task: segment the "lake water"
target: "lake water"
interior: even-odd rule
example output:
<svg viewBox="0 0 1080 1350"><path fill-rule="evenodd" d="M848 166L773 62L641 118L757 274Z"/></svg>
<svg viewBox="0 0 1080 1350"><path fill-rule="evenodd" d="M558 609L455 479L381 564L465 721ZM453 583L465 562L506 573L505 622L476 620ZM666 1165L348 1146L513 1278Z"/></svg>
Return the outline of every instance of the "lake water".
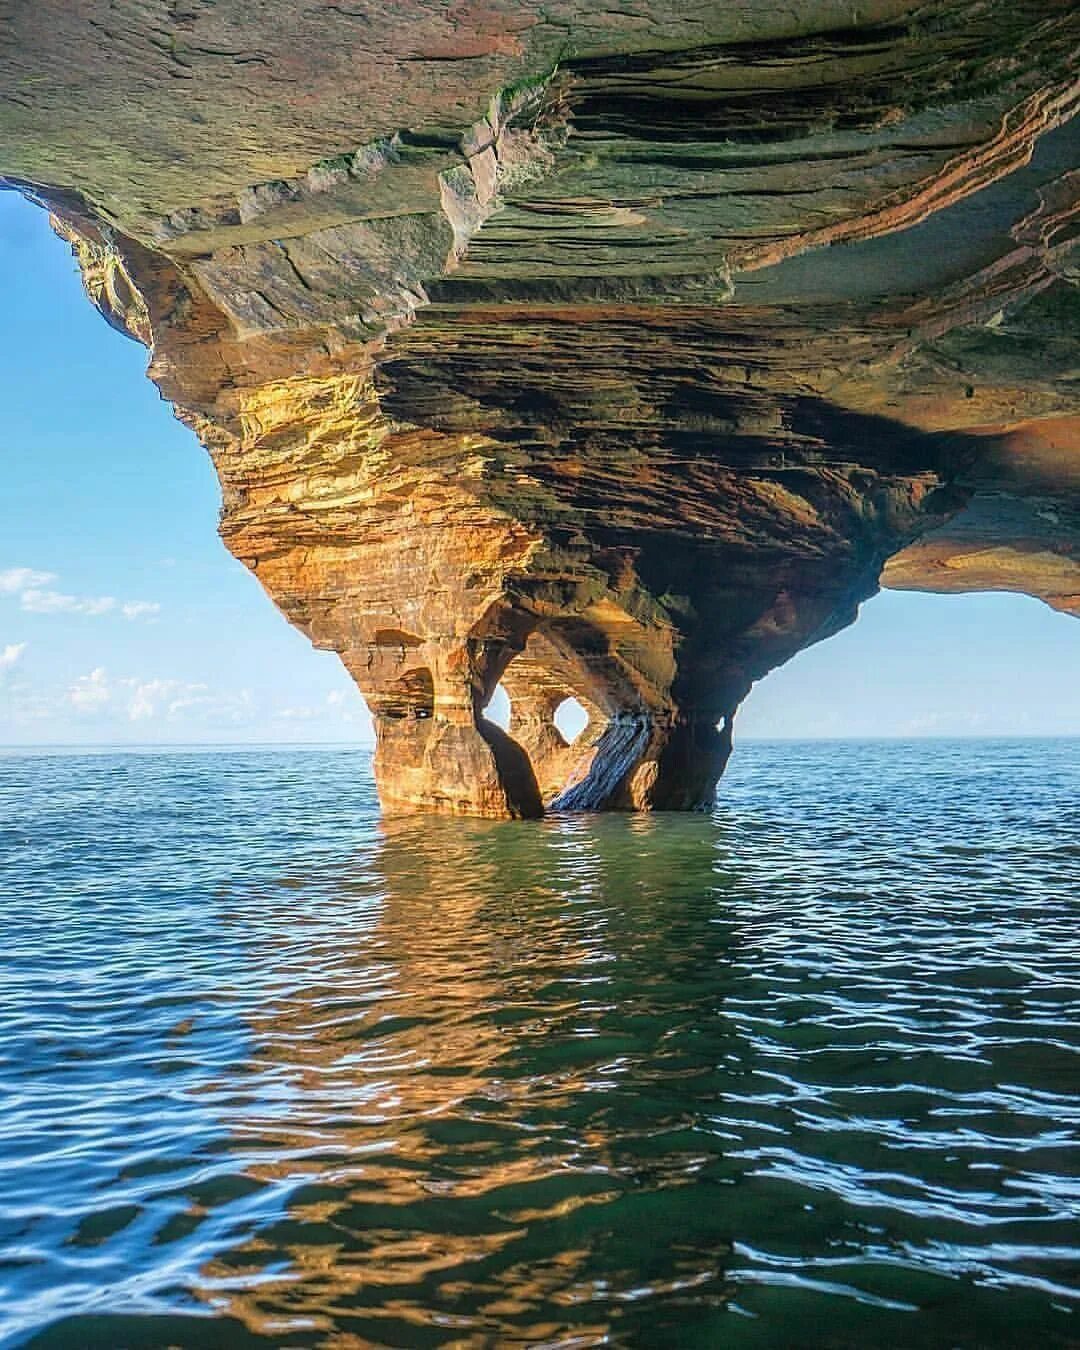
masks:
<svg viewBox="0 0 1080 1350"><path fill-rule="evenodd" d="M503 823L431 818L380 822L366 752L334 750L0 756L0 1345L46 1347L591 1347L1032 1347L1080 1346L1080 742L929 742L739 745L711 817L569 818Z"/></svg>

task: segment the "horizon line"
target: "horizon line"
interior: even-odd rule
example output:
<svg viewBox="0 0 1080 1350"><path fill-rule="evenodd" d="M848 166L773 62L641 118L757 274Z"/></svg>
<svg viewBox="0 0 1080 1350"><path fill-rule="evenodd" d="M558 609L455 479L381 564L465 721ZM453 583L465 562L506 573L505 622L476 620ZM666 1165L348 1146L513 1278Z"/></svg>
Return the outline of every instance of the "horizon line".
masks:
<svg viewBox="0 0 1080 1350"><path fill-rule="evenodd" d="M122 741L76 742L57 741L0 743L0 753L13 751L194 750L288 750L311 749L374 750L375 741L253 741ZM924 741L981 741L1080 740L1080 731L1034 732L959 732L857 734L787 736L747 735L736 738L736 744L878 743Z"/></svg>

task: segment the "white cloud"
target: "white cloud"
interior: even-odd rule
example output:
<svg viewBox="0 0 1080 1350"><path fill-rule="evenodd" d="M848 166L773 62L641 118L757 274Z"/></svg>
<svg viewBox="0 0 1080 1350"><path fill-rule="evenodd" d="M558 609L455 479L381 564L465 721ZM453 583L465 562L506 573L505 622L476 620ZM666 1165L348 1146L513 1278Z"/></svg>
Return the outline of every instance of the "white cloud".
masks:
<svg viewBox="0 0 1080 1350"><path fill-rule="evenodd" d="M308 721L324 718L329 721L350 723L358 720L357 713L362 709L357 691L333 690L328 692L322 704L304 704L288 706L274 710L272 716L275 721L297 722Z"/></svg>
<svg viewBox="0 0 1080 1350"><path fill-rule="evenodd" d="M16 567L0 571L0 594L17 594L27 589L45 586L57 579L55 574L23 567Z"/></svg>
<svg viewBox="0 0 1080 1350"><path fill-rule="evenodd" d="M40 614L81 614L89 616L98 616L117 611L130 620L153 616L160 612L161 606L156 602L141 600L119 601L115 596L78 596L50 589L48 584L57 580L56 574L24 567L15 567L0 571L0 595L18 595L23 611Z"/></svg>
<svg viewBox="0 0 1080 1350"><path fill-rule="evenodd" d="M270 740L327 739L347 735L346 725L354 724L362 739L370 739L370 723L361 697L349 688L322 691L312 701L268 706L249 689L222 688L218 685L162 675L123 676L103 663L76 678L42 685L37 677L32 683L21 676L21 664L30 642L0 644L0 729L40 739L45 729L48 739L175 743L247 740L257 733ZM39 677L41 661L35 662L34 675Z"/></svg>
<svg viewBox="0 0 1080 1350"><path fill-rule="evenodd" d="M22 643L7 644L0 652L0 672L9 670L14 667L21 658L28 644Z"/></svg>
<svg viewBox="0 0 1080 1350"><path fill-rule="evenodd" d="M127 715L130 721L144 721L153 719L162 700L178 687L177 682L170 680L156 679L135 684L128 704Z"/></svg>
<svg viewBox="0 0 1080 1350"><path fill-rule="evenodd" d="M116 608L117 602L114 597L78 597L61 593L55 591L32 588L23 591L21 595L21 606L23 610L35 613L78 613L95 616L107 613Z"/></svg>
<svg viewBox="0 0 1080 1350"><path fill-rule="evenodd" d="M195 683L165 678L148 680L127 679L120 681L127 692L126 714L129 720L135 722L162 720L173 723L193 719L197 722L240 723L249 720L253 707L250 692L228 693L213 691L204 683Z"/></svg>
<svg viewBox="0 0 1080 1350"><path fill-rule="evenodd" d="M98 667L86 675L79 677L64 696L64 701L81 713L103 713L135 723L167 722L175 724L193 720L196 724L215 723L238 724L249 721L255 710L250 692L246 690L235 693L213 691L207 684L167 678L140 679L129 677L111 679L104 667Z"/></svg>
<svg viewBox="0 0 1080 1350"><path fill-rule="evenodd" d="M208 688L205 684L191 684L184 687L184 692L179 696L171 699L168 703L166 709L166 715L171 719L189 710L214 706L216 699L207 692Z"/></svg>
<svg viewBox="0 0 1080 1350"><path fill-rule="evenodd" d="M66 699L80 712L94 712L102 710L112 699L113 693L106 671L103 667L97 667L88 675L80 676L69 690Z"/></svg>
<svg viewBox="0 0 1080 1350"><path fill-rule="evenodd" d="M129 620L133 620L143 616L155 615L160 612L161 606L158 602L138 601L130 601L124 603L121 608L122 615Z"/></svg>

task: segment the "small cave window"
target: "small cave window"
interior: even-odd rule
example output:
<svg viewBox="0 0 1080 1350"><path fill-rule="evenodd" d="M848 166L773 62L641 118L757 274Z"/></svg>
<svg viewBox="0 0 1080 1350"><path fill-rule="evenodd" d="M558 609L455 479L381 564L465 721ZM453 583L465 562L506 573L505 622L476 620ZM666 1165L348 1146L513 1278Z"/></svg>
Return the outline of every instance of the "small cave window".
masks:
<svg viewBox="0 0 1080 1350"><path fill-rule="evenodd" d="M509 730L512 708L511 701L505 688L500 682L496 687L489 702L483 710L483 715L485 719L495 724L505 731Z"/></svg>
<svg viewBox="0 0 1080 1350"><path fill-rule="evenodd" d="M434 711L434 686L431 672L426 668L417 668L406 673L388 690L382 701L381 710L385 716L397 719L413 718L418 720L432 718Z"/></svg>
<svg viewBox="0 0 1080 1350"><path fill-rule="evenodd" d="M589 716L583 705L575 698L571 696L564 699L555 710L553 718L556 728L567 743L571 744L578 739L589 723Z"/></svg>

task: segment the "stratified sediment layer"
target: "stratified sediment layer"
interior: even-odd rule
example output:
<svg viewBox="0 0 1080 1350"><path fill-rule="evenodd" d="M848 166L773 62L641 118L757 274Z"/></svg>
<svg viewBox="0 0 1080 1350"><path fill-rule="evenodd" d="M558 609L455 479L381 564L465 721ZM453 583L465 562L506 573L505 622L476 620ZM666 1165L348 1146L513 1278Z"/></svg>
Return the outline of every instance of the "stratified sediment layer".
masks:
<svg viewBox="0 0 1080 1350"><path fill-rule="evenodd" d="M0 12L0 174L49 208L78 254L90 296L109 320L152 348L150 375L211 452L223 486L222 536L292 622L343 659L375 715L379 788L386 806L532 816L547 808L692 808L708 802L728 755L737 704L765 672L847 624L879 584L935 590L1011 588L1080 610L1080 453L1077 446L1077 14L1071 2L807 4L787 12L763 4L635 3L614 11L581 3L396 4L212 0L50 1ZM551 717L569 695L591 715L585 735L568 747ZM481 714L500 679L513 698L509 735Z"/></svg>

